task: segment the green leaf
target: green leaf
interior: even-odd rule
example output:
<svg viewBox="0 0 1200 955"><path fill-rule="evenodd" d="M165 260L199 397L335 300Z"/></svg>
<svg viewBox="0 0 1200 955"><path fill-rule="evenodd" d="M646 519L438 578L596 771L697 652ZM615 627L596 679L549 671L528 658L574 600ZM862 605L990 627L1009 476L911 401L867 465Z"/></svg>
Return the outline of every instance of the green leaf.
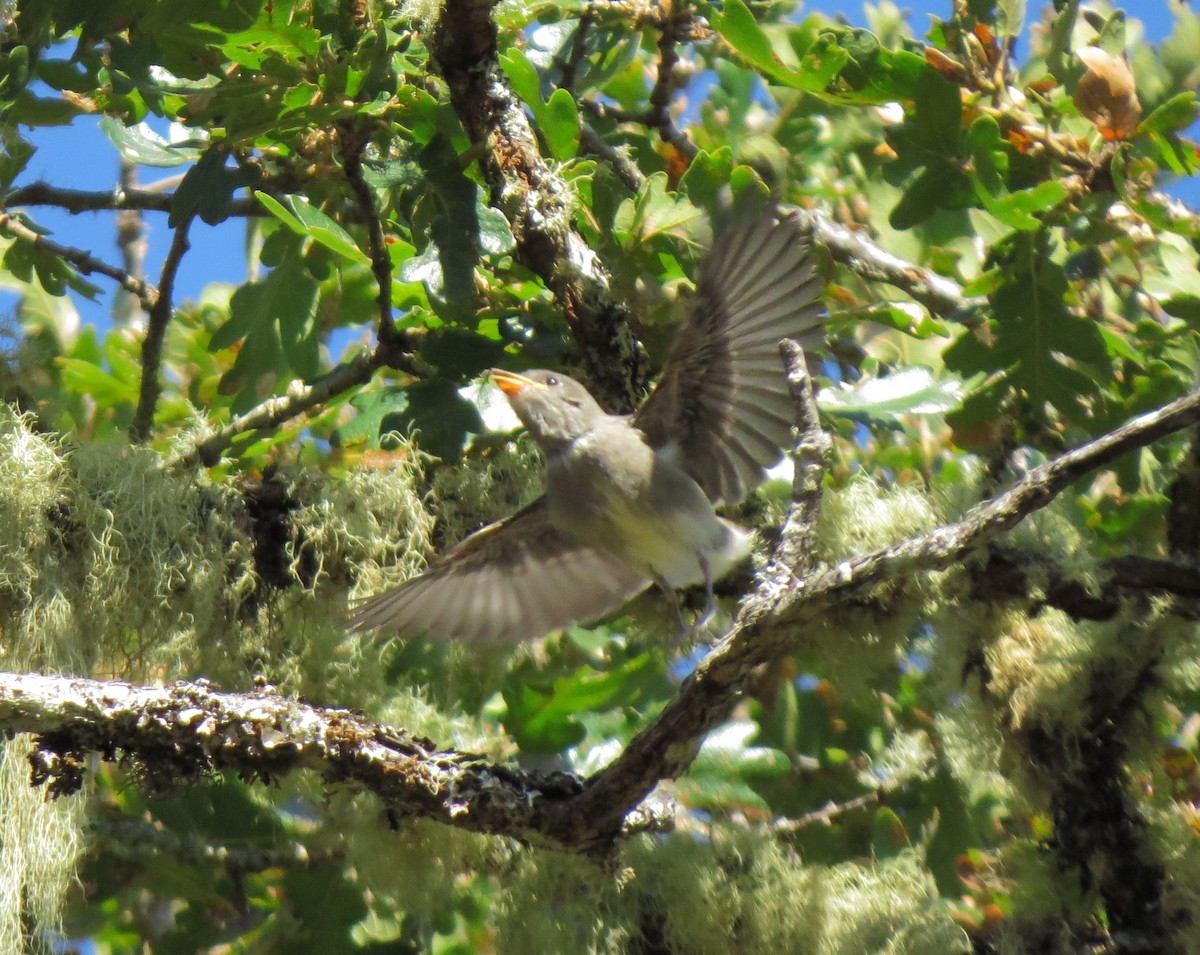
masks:
<svg viewBox="0 0 1200 955"><path fill-rule="evenodd" d="M824 411L836 414L859 414L876 419L892 419L901 414L942 414L956 409L961 405L965 388L959 379L936 380L929 369L913 366L881 378L867 378L851 385L841 384L822 389L818 397L820 407Z"/></svg>
<svg viewBox="0 0 1200 955"><path fill-rule="evenodd" d="M962 104L960 88L933 69L922 71L917 80L915 94L915 109L904 124L913 142L934 156L943 157L957 156L962 135Z"/></svg>
<svg viewBox="0 0 1200 955"><path fill-rule="evenodd" d="M1041 228L1043 224L1033 213L1049 211L1063 202L1070 195L1065 185L1057 180L1047 180L1032 188L995 197L980 189L979 194L987 211L1005 224L1022 231L1033 232Z"/></svg>
<svg viewBox="0 0 1200 955"><path fill-rule="evenodd" d="M784 65L773 50L770 41L746 5L740 0L726 0L721 13L712 15L711 21L714 28L745 60L767 77L783 85L803 88L799 75ZM849 56L825 57L825 72L830 80Z"/></svg>
<svg viewBox="0 0 1200 955"><path fill-rule="evenodd" d="M99 406L109 408L122 404L134 405L138 402L139 391L138 378L124 379L111 373L93 362L74 358L60 357L55 359L56 363L62 370L62 380L65 387L77 394L90 396Z"/></svg>
<svg viewBox="0 0 1200 955"><path fill-rule="evenodd" d="M889 224L896 230L907 229L924 222L939 209L950 208L960 208L967 204L966 197L974 195L969 179L956 163L943 159L937 159L930 162L905 189L899 201L889 214Z"/></svg>
<svg viewBox="0 0 1200 955"><path fill-rule="evenodd" d="M221 394L237 394L236 408L243 409L254 403L265 381L272 383L282 377L313 378L320 372L320 348L322 332L317 316L319 285L307 270L298 250L299 240L288 236L289 243L278 264L261 280L238 287L230 300L229 319L211 338L208 348L214 352L233 344L240 338L244 339L232 366L221 379Z"/></svg>
<svg viewBox="0 0 1200 955"><path fill-rule="evenodd" d="M1020 36L1023 28L1026 14L1026 0L998 0L996 7L996 17L995 22L997 35L1004 38L1015 38Z"/></svg>
<svg viewBox="0 0 1200 955"><path fill-rule="evenodd" d="M457 380L472 378L484 370L493 366L502 358L504 351L503 343L461 328L445 327L430 332L420 350L420 358L435 367L443 377Z"/></svg>
<svg viewBox="0 0 1200 955"><path fill-rule="evenodd" d="M948 325L935 318L920 304L909 301L894 302L884 302L874 305L837 313L831 317L830 322L849 329L866 321L874 322L899 331L918 339L949 335Z"/></svg>
<svg viewBox="0 0 1200 955"><path fill-rule="evenodd" d="M537 686L514 673L502 691L506 709L502 719L506 730L517 740L523 751L538 753L556 753L584 739L585 729L575 716L587 712L604 712L620 705L633 705L640 697L643 684L642 677L650 670L651 658L648 654L641 654L606 672L598 672L590 667L581 668L568 676L556 678L550 686Z"/></svg>
<svg viewBox="0 0 1200 955"><path fill-rule="evenodd" d="M175 229L192 214L197 214L207 224L216 225L228 218L236 191L257 181L259 174L256 170L244 168L230 168L225 165L226 153L219 146L210 146L187 172L174 194L167 225Z"/></svg>
<svg viewBox="0 0 1200 955"><path fill-rule="evenodd" d="M479 227L479 243L481 250L490 255L499 255L510 251L516 246L508 220L501 211L485 204L482 194L479 194L476 213Z"/></svg>
<svg viewBox="0 0 1200 955"><path fill-rule="evenodd" d="M298 195L287 195L282 202L261 191L255 191L254 195L268 211L296 233L310 238L353 263L361 265L370 265L370 257L358 247L353 238L341 225L310 203L306 196Z"/></svg>
<svg viewBox="0 0 1200 955"><path fill-rule="evenodd" d="M561 160L572 158L577 154L579 146L580 126L577 106L573 95L564 89L557 89L550 97L544 108L537 111L541 130L554 156Z"/></svg>
<svg viewBox="0 0 1200 955"><path fill-rule="evenodd" d="M70 124L80 113L79 108L64 99L39 97L24 88L13 99L9 105L7 116L10 120L32 127L64 126Z"/></svg>
<svg viewBox="0 0 1200 955"><path fill-rule="evenodd" d="M877 809L872 820L871 835L872 856L877 859L891 858L910 847L911 843L906 827L896 812L889 807L885 806Z"/></svg>
<svg viewBox="0 0 1200 955"><path fill-rule="evenodd" d="M542 104L540 81L536 67L519 47L513 47L499 57L501 66L517 96L531 107Z"/></svg>
<svg viewBox="0 0 1200 955"><path fill-rule="evenodd" d="M993 254L1000 283L989 296L993 317L983 329L967 330L943 353L947 368L966 376L981 374L991 377L1003 371L1006 388L1018 390L1028 397L1034 416L1043 417L1046 404L1070 420L1088 421L1088 399L1095 396L1098 382L1112 381L1111 362L1095 319L1074 313L1066 304L1070 289L1063 267L1054 260L1043 234L1016 233L996 245ZM984 392L993 401L1003 400L1005 392L992 379ZM975 400L968 411L977 419L987 414Z"/></svg>
<svg viewBox="0 0 1200 955"><path fill-rule="evenodd" d="M730 146L723 146L712 151L701 150L691 161L679 182L677 192L701 208L712 208L721 189L728 184L733 167L733 152Z"/></svg>
<svg viewBox="0 0 1200 955"><path fill-rule="evenodd" d="M709 735L685 778L679 781L680 792L689 807L708 811L753 810L761 812L770 810L770 806L756 785L768 780L783 780L792 770L792 764L784 751L760 745L749 745L759 730L757 723L746 720L734 720L722 726Z"/></svg>
<svg viewBox="0 0 1200 955"><path fill-rule="evenodd" d="M614 221L614 231L629 249L661 233L669 233L681 238L687 238L681 227L700 217L701 213L688 199L671 193L668 187L668 179L665 172L658 172L649 177L640 187L636 196L623 202Z"/></svg>
<svg viewBox="0 0 1200 955"><path fill-rule="evenodd" d="M200 150L194 147L175 146L160 136L144 122L129 127L111 115L100 118L99 126L125 160L141 165L165 168L179 166L200 156Z"/></svg>
<svg viewBox="0 0 1200 955"><path fill-rule="evenodd" d="M337 429L338 443L347 445L363 441L377 441L380 436L389 430L382 425L386 417L403 412L408 406L407 390L401 386L386 386L362 390L349 400L358 413L355 417Z"/></svg>
<svg viewBox="0 0 1200 955"><path fill-rule="evenodd" d="M404 435L412 435L423 449L444 460L455 458L460 454L470 434L480 434L485 428L476 406L459 394L456 383L443 378L435 378L413 383L407 389L407 405L384 417L381 426L382 432L395 431Z"/></svg>
<svg viewBox="0 0 1200 955"><path fill-rule="evenodd" d="M1157 133L1163 135L1180 132L1191 126L1200 115L1200 105L1197 101L1197 94L1193 91L1187 91L1176 95L1160 105L1137 126L1134 135Z"/></svg>

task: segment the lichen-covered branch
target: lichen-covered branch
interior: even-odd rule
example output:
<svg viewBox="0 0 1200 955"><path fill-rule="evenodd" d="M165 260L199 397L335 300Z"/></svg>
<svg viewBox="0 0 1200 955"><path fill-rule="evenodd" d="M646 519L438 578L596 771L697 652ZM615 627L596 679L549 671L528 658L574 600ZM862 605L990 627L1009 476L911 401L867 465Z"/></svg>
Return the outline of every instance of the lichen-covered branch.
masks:
<svg viewBox="0 0 1200 955"><path fill-rule="evenodd" d="M503 212L510 223L516 242L516 257L542 279L561 303L594 394L612 411L628 411L635 407L646 382L646 364L628 324L628 307L614 295L608 273L573 225L574 198L568 185L548 165L539 152L536 135L523 108L499 64L492 0L447 0L430 42L437 68L448 84L452 103L480 156L481 170L491 192L491 203Z"/></svg>
<svg viewBox="0 0 1200 955"><path fill-rule="evenodd" d="M986 299L966 297L957 283L928 269L900 258L871 241L868 237L839 224L824 214L812 210L800 209L795 213L812 233L816 242L827 249L834 258L865 279L883 281L903 290L932 313L953 319L967 325L979 324L980 318L971 312L986 305Z"/></svg>
<svg viewBox="0 0 1200 955"><path fill-rule="evenodd" d="M1181 602L1178 607L1180 613L1200 616L1200 570L1192 562L1128 555L1107 559L1098 568L1105 574L1102 586L1095 592L1050 563L1028 553L1015 553L998 544L987 548L987 561L979 565L972 577L972 597L984 601L1012 601L1031 602L1033 611L1045 605L1060 610L1076 620L1108 621L1116 617L1124 601L1133 596L1170 596ZM1041 592L1036 595L1030 577L1035 574L1043 579Z"/></svg>
<svg viewBox="0 0 1200 955"><path fill-rule="evenodd" d="M439 750L432 742L391 727L374 724L348 711L312 706L282 697L268 689L246 694L218 692L203 680L157 687L27 673L0 673L0 728L9 733L35 733L37 746L31 759L33 781L55 797L78 792L89 753L120 754L139 762L141 785L169 790L207 779L214 771L234 772L248 780L269 781L300 770L318 770L330 785L349 785L376 794L397 817L418 816L474 832L502 835L547 845L542 830L546 804L569 799L580 789L579 779L564 773L539 774L493 763L479 755ZM653 818L634 817L634 826L657 824Z"/></svg>
<svg viewBox="0 0 1200 955"><path fill-rule="evenodd" d="M768 570L767 577L783 576L802 577L814 570L815 533L822 495L825 459L831 448L831 441L821 426L817 404L803 349L793 341L783 341L780 347L785 363L787 379L797 411L798 434L791 455L794 467L791 503L773 559L777 565Z"/></svg>
<svg viewBox="0 0 1200 955"><path fill-rule="evenodd" d="M189 232L195 214L189 214L174 231L171 244L162 266L156 297L147 317L147 326L141 354L141 378L138 403L130 429L130 439L136 443L144 442L149 437L161 387L159 376L162 349L172 312L175 279L183 257L190 247Z"/></svg>

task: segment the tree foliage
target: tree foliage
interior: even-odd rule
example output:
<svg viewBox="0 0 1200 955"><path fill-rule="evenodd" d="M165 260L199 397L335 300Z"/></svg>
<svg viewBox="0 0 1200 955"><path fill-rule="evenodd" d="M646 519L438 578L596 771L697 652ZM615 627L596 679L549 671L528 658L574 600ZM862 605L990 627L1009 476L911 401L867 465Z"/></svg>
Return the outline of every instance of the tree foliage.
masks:
<svg viewBox="0 0 1200 955"><path fill-rule="evenodd" d="M1200 215L1163 190L1200 170L1194 142L1200 17L1175 1L1173 33L1151 45L1125 10L1064 0L1032 13L1015 0L957 0L919 37L890 0L867 6L861 27L802 12L798 3L493 2L22 0L0 7L0 282L18 294L0 367L0 633L5 669L149 682L191 679L358 711L433 767L529 793L530 814L507 830L483 789L418 805L351 772L294 768L270 749L295 727L259 725L261 762L224 764L200 744L150 747L137 735L166 711L115 736L25 724L0 758L0 949L90 938L105 951L730 952L1195 951L1200 911L1200 664L1194 623L1200 586L1200 451L1193 416L1096 439L1190 394L1200 371ZM669 611L650 595L604 622L517 648L442 646L346 633L347 603L417 572L429 555L538 493L536 456L473 381L490 366L568 368L613 410L630 410L660 366L723 201L742 192L776 196L811 226L831 317L819 399L832 444L816 496L773 479L737 515L760 530L755 566L723 584L721 631L676 647ZM37 129L95 119L122 163L122 188L93 194L28 180ZM211 283L195 301L174 293L190 236L231 219L245 225L248 278ZM38 224L45 208L115 212L122 260ZM111 326L78 325L69 294L97 300L111 283L121 290ZM970 525L1009 486L1029 493L984 533L941 533ZM163 261L144 260L145 222L172 235ZM198 697L178 731L219 737ZM148 168L174 171L166 187L139 188ZM14 729L17 704L0 693L0 724ZM638 759L648 785L620 790ZM565 804L593 806L592 816L553 816Z"/></svg>

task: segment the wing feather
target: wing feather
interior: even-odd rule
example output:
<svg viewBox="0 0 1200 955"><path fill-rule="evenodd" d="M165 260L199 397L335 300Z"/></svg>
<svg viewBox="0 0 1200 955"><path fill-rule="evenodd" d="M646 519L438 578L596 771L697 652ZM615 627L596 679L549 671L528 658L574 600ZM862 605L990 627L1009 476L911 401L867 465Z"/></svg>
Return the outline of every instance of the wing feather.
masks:
<svg viewBox="0 0 1200 955"><path fill-rule="evenodd" d="M516 642L599 617L616 609L650 584L648 578L607 552L577 541L552 523L543 498L513 516L474 533L418 577L360 603L349 621L356 631L380 631L406 637L423 634L438 640L493 641Z"/></svg>
<svg viewBox="0 0 1200 955"><path fill-rule="evenodd" d="M822 284L809 257L809 240L796 220L771 208L758 216L744 210L717 240L702 266L695 309L677 336L657 388L634 419L656 448L677 441L684 465L714 502L736 502L761 481L765 470L778 462L791 436L792 408L778 341L792 337L807 348L818 346L823 336Z"/></svg>

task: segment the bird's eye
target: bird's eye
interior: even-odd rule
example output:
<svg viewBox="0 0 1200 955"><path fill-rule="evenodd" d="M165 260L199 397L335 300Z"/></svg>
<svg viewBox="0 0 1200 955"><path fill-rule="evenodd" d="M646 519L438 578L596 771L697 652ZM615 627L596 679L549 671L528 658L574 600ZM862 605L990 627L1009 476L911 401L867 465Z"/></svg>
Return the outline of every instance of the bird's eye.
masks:
<svg viewBox="0 0 1200 955"><path fill-rule="evenodd" d="M545 381L546 385L551 386L557 386L560 382L558 378L554 376L548 376Z"/></svg>

